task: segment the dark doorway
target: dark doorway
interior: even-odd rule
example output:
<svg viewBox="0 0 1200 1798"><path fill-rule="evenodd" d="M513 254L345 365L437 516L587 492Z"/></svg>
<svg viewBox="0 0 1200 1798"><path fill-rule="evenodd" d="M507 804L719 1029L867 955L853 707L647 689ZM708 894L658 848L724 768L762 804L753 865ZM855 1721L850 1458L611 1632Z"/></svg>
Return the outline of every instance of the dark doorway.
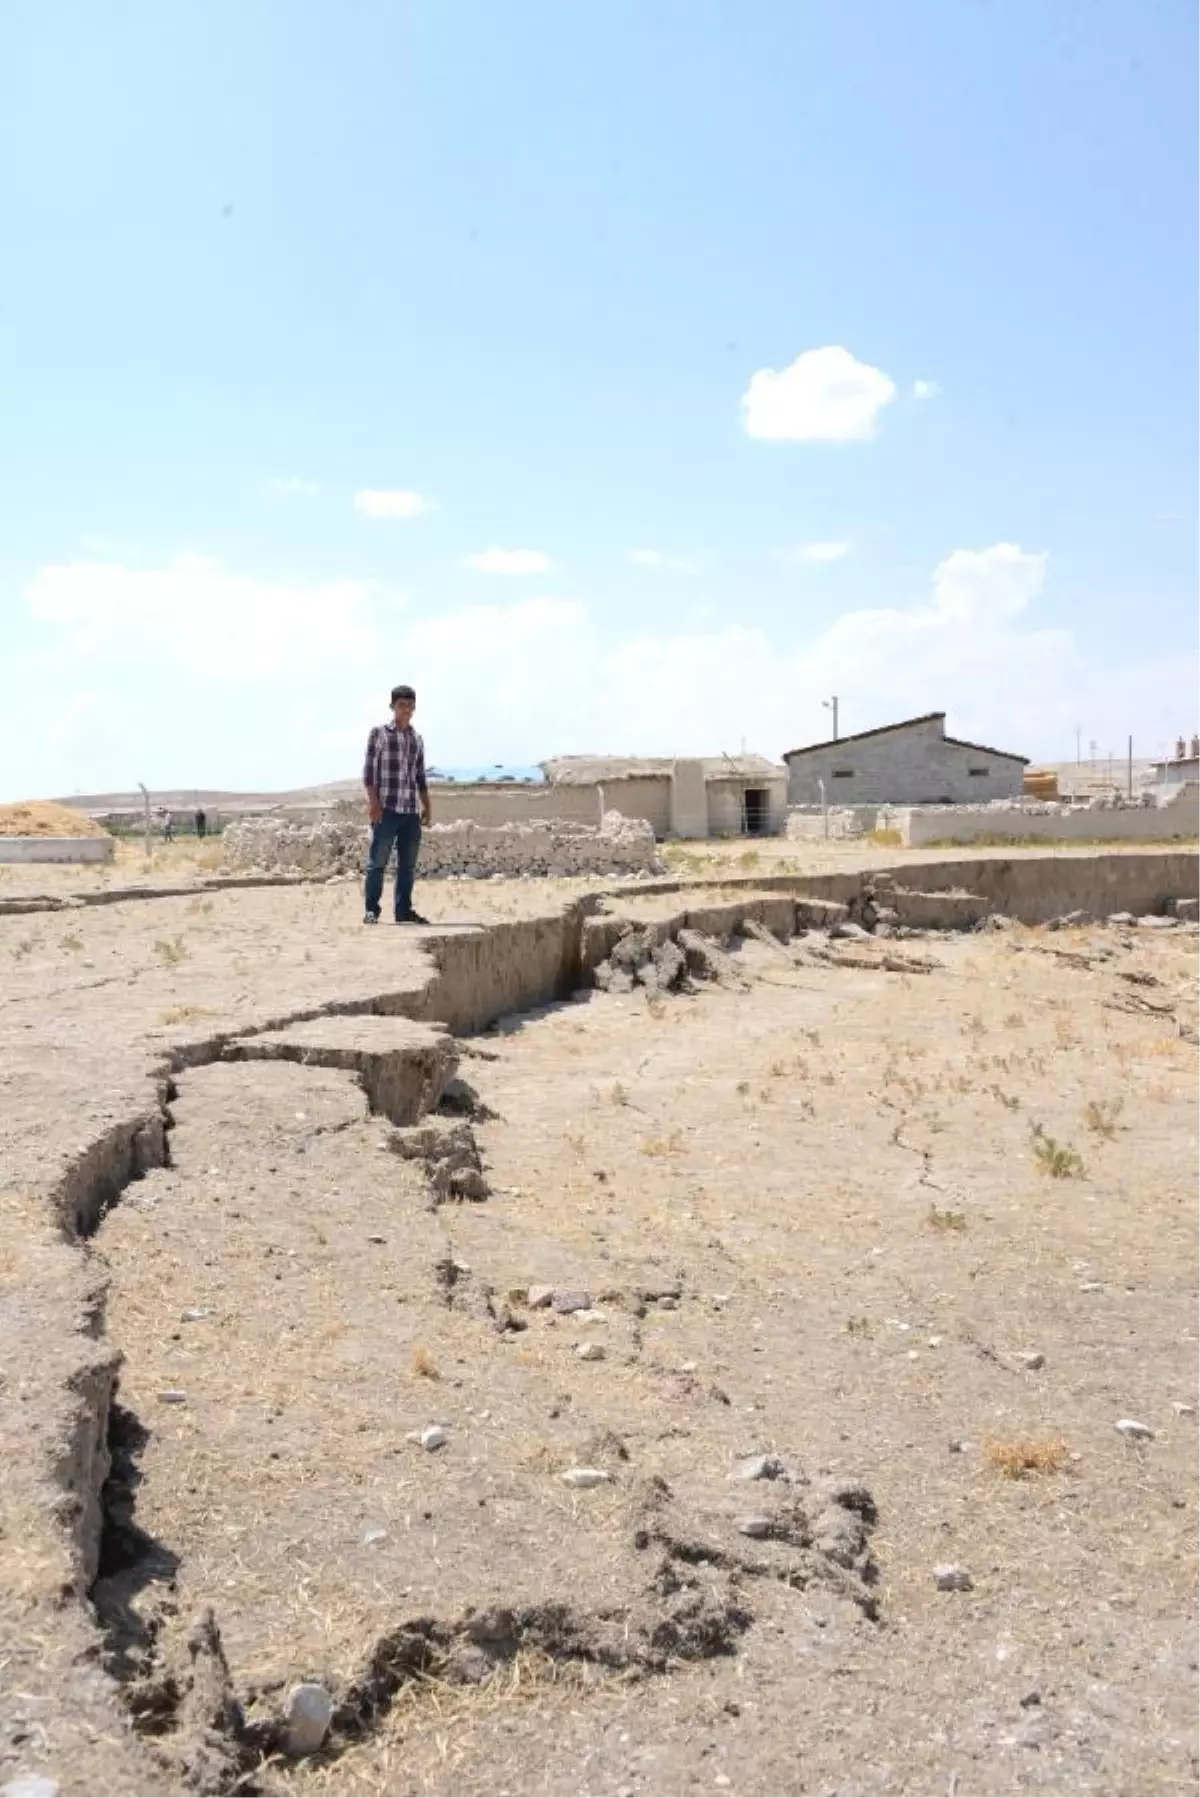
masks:
<svg viewBox="0 0 1200 1798"><path fill-rule="evenodd" d="M745 820L746 833L750 835L768 834L769 829L770 808L769 803L769 791L765 789L746 789L744 796Z"/></svg>

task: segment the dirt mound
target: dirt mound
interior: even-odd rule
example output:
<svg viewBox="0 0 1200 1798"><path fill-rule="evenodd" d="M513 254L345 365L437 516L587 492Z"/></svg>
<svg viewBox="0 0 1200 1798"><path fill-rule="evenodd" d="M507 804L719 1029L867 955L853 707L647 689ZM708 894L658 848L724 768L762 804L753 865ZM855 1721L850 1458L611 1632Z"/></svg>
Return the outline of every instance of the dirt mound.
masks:
<svg viewBox="0 0 1200 1798"><path fill-rule="evenodd" d="M84 813L63 805L47 801L31 801L0 805L0 836L63 837L102 837L108 833Z"/></svg>

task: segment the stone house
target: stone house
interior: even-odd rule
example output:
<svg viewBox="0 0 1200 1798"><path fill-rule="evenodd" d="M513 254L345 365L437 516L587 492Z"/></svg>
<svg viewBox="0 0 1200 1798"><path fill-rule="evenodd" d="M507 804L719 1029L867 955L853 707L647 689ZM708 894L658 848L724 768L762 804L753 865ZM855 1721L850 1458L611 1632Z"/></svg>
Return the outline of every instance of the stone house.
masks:
<svg viewBox="0 0 1200 1798"><path fill-rule="evenodd" d="M657 837L697 838L782 833L787 818L787 770L759 755L740 755L703 758L652 758L573 756L552 759L542 764L551 794L581 790L593 794L596 813L614 809L631 818L649 821Z"/></svg>
<svg viewBox="0 0 1200 1798"><path fill-rule="evenodd" d="M1021 796L1027 757L946 736L945 713L937 712L787 752L783 758L788 770L788 802L793 805L926 804L973 803Z"/></svg>

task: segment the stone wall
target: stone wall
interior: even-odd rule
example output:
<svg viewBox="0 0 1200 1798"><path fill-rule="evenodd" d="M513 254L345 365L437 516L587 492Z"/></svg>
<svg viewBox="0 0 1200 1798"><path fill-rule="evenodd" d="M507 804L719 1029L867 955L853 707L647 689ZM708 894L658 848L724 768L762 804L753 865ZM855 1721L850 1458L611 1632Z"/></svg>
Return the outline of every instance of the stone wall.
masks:
<svg viewBox="0 0 1200 1798"><path fill-rule="evenodd" d="M1025 767L1020 759L977 748L963 747L945 738L941 720L932 719L896 731L814 747L789 758L788 800L792 804L820 804L822 797L818 781L824 781L826 802L832 807L868 803L915 804L940 802L969 803L1021 795Z"/></svg>
<svg viewBox="0 0 1200 1798"><path fill-rule="evenodd" d="M1200 835L1200 789L1193 784L1177 790L1163 804L1100 804L1078 807L1031 801L975 807L959 806L879 810L878 827L898 830L905 846L919 847L937 843L968 843L981 840L1004 842L1172 841L1193 839Z"/></svg>
<svg viewBox="0 0 1200 1798"><path fill-rule="evenodd" d="M663 872L650 824L609 811L600 826L549 820L491 826L466 820L434 825L423 833L419 876L472 878L540 876L555 877ZM369 837L361 806L352 804L331 808L324 816L304 823L268 815L231 824L221 839L225 866L234 870L318 874L357 873L364 867Z"/></svg>

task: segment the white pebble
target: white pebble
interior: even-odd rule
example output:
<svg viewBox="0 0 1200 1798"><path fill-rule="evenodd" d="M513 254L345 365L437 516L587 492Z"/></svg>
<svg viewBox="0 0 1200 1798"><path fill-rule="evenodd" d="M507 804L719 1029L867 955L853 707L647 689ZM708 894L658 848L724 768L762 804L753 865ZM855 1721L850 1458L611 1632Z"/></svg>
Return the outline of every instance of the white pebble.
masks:
<svg viewBox="0 0 1200 1798"><path fill-rule="evenodd" d="M971 1589L973 1585L972 1577L968 1569L960 1564L945 1563L936 1565L933 1570L933 1576L936 1587L943 1591L966 1591Z"/></svg>
<svg viewBox="0 0 1200 1798"><path fill-rule="evenodd" d="M210 1309L198 1307L186 1309L181 1313L181 1321L186 1323L202 1321L211 1315Z"/></svg>
<svg viewBox="0 0 1200 1798"><path fill-rule="evenodd" d="M386 1539L388 1532L382 1526L365 1530L360 1538L363 1546L372 1546Z"/></svg>
<svg viewBox="0 0 1200 1798"><path fill-rule="evenodd" d="M1180 1417L1194 1417L1196 1414L1196 1406L1184 1402L1176 1401L1172 1403L1172 1409L1175 1414Z"/></svg>
<svg viewBox="0 0 1200 1798"><path fill-rule="evenodd" d="M601 1344L593 1342L583 1342L578 1345L575 1352L579 1359L589 1362L597 1362L605 1359L605 1349Z"/></svg>
<svg viewBox="0 0 1200 1798"><path fill-rule="evenodd" d="M448 1431L442 1426L438 1424L431 1424L422 1429L418 1439L421 1447L427 1451L434 1451L446 1445L449 1440Z"/></svg>
<svg viewBox="0 0 1200 1798"><path fill-rule="evenodd" d="M1029 1371L1037 1371L1045 1367L1045 1355L1039 1351L1018 1352L1016 1359L1022 1367Z"/></svg>
<svg viewBox="0 0 1200 1798"><path fill-rule="evenodd" d="M1126 1418L1116 1421L1115 1429L1129 1440L1146 1440L1155 1438L1155 1431L1149 1426L1135 1419Z"/></svg>
<svg viewBox="0 0 1200 1798"><path fill-rule="evenodd" d="M590 1467L576 1467L566 1471L560 1476L564 1484L576 1489L589 1489L611 1482L613 1476L606 1471Z"/></svg>
<svg viewBox="0 0 1200 1798"><path fill-rule="evenodd" d="M763 1479L774 1479L780 1476L784 1471L782 1462L776 1457L766 1454L760 1454L744 1458L729 1476L730 1480L743 1481L755 1481Z"/></svg>
<svg viewBox="0 0 1200 1798"><path fill-rule="evenodd" d="M181 1389L166 1389L158 1393L159 1400L165 1404L178 1405L185 1405L187 1401L187 1393Z"/></svg>
<svg viewBox="0 0 1200 1798"><path fill-rule="evenodd" d="M285 1748L288 1753L295 1756L311 1754L319 1750L326 1738L332 1718L333 1706L331 1697L324 1687L314 1683L304 1682L293 1687L288 1696Z"/></svg>
<svg viewBox="0 0 1200 1798"><path fill-rule="evenodd" d="M56 1798L60 1788L55 1780L41 1775L26 1774L15 1776L0 1787L0 1793L5 1798Z"/></svg>

